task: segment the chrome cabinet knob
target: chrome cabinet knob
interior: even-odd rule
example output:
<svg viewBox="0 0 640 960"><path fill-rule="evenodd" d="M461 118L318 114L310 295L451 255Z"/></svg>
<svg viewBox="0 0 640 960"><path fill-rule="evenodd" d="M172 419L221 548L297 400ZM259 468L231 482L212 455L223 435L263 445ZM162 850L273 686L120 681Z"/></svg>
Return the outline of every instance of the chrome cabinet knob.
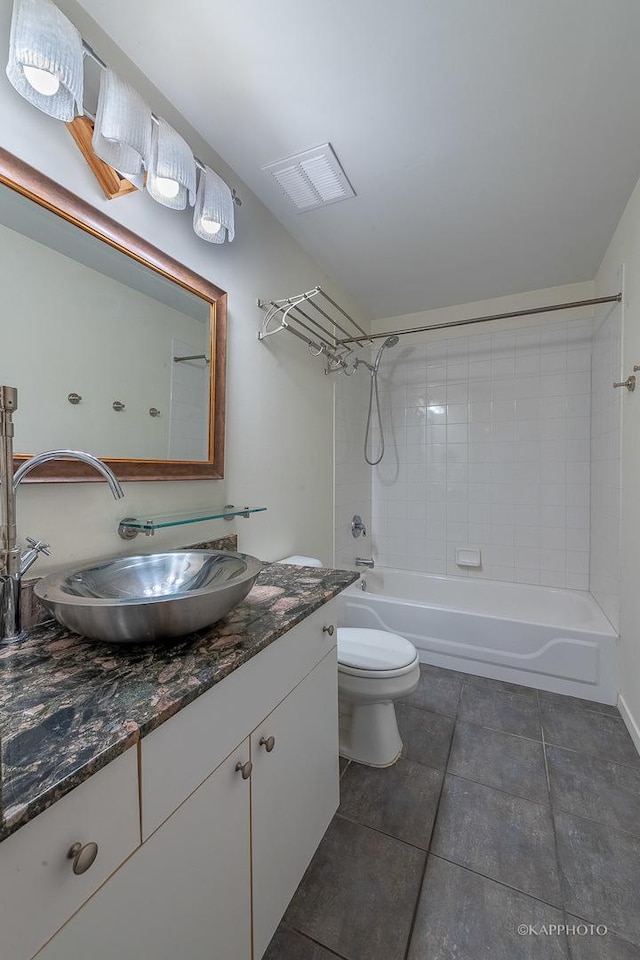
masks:
<svg viewBox="0 0 640 960"><path fill-rule="evenodd" d="M329 624L331 625L327 625L323 626L322 631L323 633L327 633L332 638L335 632L335 628L333 624Z"/></svg>
<svg viewBox="0 0 640 960"><path fill-rule="evenodd" d="M83 874L93 865L98 853L98 845L94 842L90 842L84 845L79 842L77 842L72 845L67 854L67 858L72 860L72 867L74 874L79 875Z"/></svg>
<svg viewBox="0 0 640 960"><path fill-rule="evenodd" d="M251 776L252 768L252 764L251 759L243 763L240 761L237 762L235 769L236 772L241 772L242 778L243 780L247 780Z"/></svg>
<svg viewBox="0 0 640 960"><path fill-rule="evenodd" d="M273 736L266 737L262 736L259 742L259 746L264 746L267 753L270 753L274 749L275 743L275 737Z"/></svg>

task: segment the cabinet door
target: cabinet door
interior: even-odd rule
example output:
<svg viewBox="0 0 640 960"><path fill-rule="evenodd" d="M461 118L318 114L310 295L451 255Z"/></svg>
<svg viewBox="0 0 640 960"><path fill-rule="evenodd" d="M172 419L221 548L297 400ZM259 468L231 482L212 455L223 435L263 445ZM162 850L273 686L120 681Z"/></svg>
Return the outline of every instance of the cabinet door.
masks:
<svg viewBox="0 0 640 960"><path fill-rule="evenodd" d="M0 844L0 959L5 960L28 960L106 881L140 844L138 766L136 747L132 747L111 762ZM66 854L76 842L97 844L98 851L95 861L87 871L77 876Z"/></svg>
<svg viewBox="0 0 640 960"><path fill-rule="evenodd" d="M235 768L249 757L248 739L202 784L40 952L36 960L220 960L251 960L250 902L250 785Z"/></svg>
<svg viewBox="0 0 640 960"><path fill-rule="evenodd" d="M334 648L251 735L252 760L253 904L254 960L261 958L323 835L339 803L337 675L336 653ZM274 737L273 748L269 751L259 741Z"/></svg>

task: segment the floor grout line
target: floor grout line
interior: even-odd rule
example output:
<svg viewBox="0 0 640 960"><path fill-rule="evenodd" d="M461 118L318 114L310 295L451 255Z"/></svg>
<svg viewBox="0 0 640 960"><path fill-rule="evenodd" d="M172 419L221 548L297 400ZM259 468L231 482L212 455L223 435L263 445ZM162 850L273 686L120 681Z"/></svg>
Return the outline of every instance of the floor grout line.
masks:
<svg viewBox="0 0 640 960"><path fill-rule="evenodd" d="M551 804L543 801L537 800L518 794L513 793L501 787L495 786L462 774L452 772L447 770L445 775L459 780L463 780L477 785L515 799L524 801L546 809L550 808Z"/></svg>
<svg viewBox="0 0 640 960"><path fill-rule="evenodd" d="M333 816L347 822L364 828L410 848L419 852L426 856L428 853L428 847L423 847L385 831L339 812L339 809ZM430 834L429 843L431 838Z"/></svg>
<svg viewBox="0 0 640 960"><path fill-rule="evenodd" d="M290 924L281 921L281 925L297 934L306 940L320 947L332 956L338 958L338 960L350 960L343 954L337 953L337 952L322 942L312 937L307 933Z"/></svg>
<svg viewBox="0 0 640 960"><path fill-rule="evenodd" d="M551 803L551 808L554 814L561 814L586 823L590 823L603 828L614 833L618 833L623 835L640 841L640 832L634 833L630 830L626 830L618 826L612 825L601 820L596 820L590 817L583 816L565 808L558 804Z"/></svg>
<svg viewBox="0 0 640 960"><path fill-rule="evenodd" d="M609 757L603 757L601 754L588 752L550 741L544 740L542 745L558 749L565 750L569 752L593 759L602 762L609 763L640 771L640 754L637 761L631 762L627 762L619 760L613 760Z"/></svg>
<svg viewBox="0 0 640 960"><path fill-rule="evenodd" d="M404 762L414 764L442 773L446 773L446 768L441 767L437 767L432 764L421 761L414 758L401 755L396 762ZM350 761L350 765L353 764L356 768L359 766L368 766L355 761ZM376 769L380 770L387 769L392 769L389 767L368 767L368 769Z"/></svg>
<svg viewBox="0 0 640 960"><path fill-rule="evenodd" d="M542 739L527 737L506 730L493 727L480 723L476 720L470 720L463 717L457 717L458 722L490 731L496 733L511 737L515 739L522 740L540 745L542 744Z"/></svg>
<svg viewBox="0 0 640 960"><path fill-rule="evenodd" d="M500 886L518 893L530 899L559 911L563 911L563 906L542 899L517 887L496 878L483 873L466 865L450 859L440 854L430 852L428 857L443 861L496 884ZM590 923L596 921L586 921Z"/></svg>
<svg viewBox="0 0 640 960"><path fill-rule="evenodd" d="M543 754L544 752L544 733L542 721L542 713L540 703L540 697L539 692L540 691L536 690L536 699L538 720L538 724L540 735L540 739L543 745Z"/></svg>
<svg viewBox="0 0 640 960"><path fill-rule="evenodd" d="M469 723L487 730L497 733L507 735L531 742L541 744L543 740L530 737L526 737L520 734L518 734L485 724L480 723L458 716L458 721L462 723Z"/></svg>
<svg viewBox="0 0 640 960"><path fill-rule="evenodd" d="M579 705L565 704L558 700L540 695L539 700L541 704L545 704L561 706L582 713L595 714L596 716L608 718L612 720L619 720L625 723L619 712L615 714L605 711L590 708Z"/></svg>
<svg viewBox="0 0 640 960"><path fill-rule="evenodd" d="M491 679L469 674L470 679L462 681L464 685L486 690L491 692L524 697L530 700L535 699L538 692L536 688L524 685L512 684L512 686L521 688L519 689L506 689L498 687L492 687L492 684L511 683L508 681L495 680ZM477 683L478 679L482 682Z"/></svg>
<svg viewBox="0 0 640 960"><path fill-rule="evenodd" d="M446 772L449 762L454 738L457 725L457 718L455 718L448 749L447 756L434 816L428 841L428 847L426 853L424 867L418 889L404 955L405 960L408 960L409 954L422 894L425 882L427 869L429 861L429 853L440 809L446 776Z"/></svg>
<svg viewBox="0 0 640 960"><path fill-rule="evenodd" d="M555 859L562 905L563 918L566 926L568 921L567 902L567 898L565 892L567 888L567 882L561 859L560 854L556 822L556 813L553 801L553 796L551 786L551 779L547 755L547 744L545 738L545 732L542 723L542 713L539 709L543 742L543 753L550 807ZM567 954L571 960L573 953L569 939L565 932L565 938ZM541 700L538 694L538 702Z"/></svg>

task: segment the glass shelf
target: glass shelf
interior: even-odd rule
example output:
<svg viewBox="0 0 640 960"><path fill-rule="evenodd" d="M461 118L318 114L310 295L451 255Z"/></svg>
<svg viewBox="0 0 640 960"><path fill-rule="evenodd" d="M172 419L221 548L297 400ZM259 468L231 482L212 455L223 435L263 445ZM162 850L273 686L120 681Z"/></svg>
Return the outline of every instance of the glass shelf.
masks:
<svg viewBox="0 0 640 960"><path fill-rule="evenodd" d="M235 517L239 516L247 518L254 513L266 511L267 507L237 507L231 504L158 516L153 519L141 519L126 517L119 523L118 532L123 539L132 539L142 532L151 537L156 530L165 528L210 520L220 519L231 520Z"/></svg>

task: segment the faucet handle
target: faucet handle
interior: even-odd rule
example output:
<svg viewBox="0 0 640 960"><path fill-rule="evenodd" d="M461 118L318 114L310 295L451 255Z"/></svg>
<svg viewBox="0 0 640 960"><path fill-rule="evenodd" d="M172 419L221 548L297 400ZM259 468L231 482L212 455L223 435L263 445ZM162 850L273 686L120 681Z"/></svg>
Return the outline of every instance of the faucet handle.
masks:
<svg viewBox="0 0 640 960"><path fill-rule="evenodd" d="M23 552L20 558L20 567L19 571L21 578L33 566L41 553L50 556L50 546L42 541L37 541L30 537L25 538L29 548Z"/></svg>
<svg viewBox="0 0 640 960"><path fill-rule="evenodd" d="M30 537L26 537L26 542L37 554L41 553L47 556L51 556L50 544L46 543L43 541L37 541Z"/></svg>
<svg viewBox="0 0 640 960"><path fill-rule="evenodd" d="M366 537L367 531L366 527L360 515L354 513L351 523L351 530L353 538L357 538L361 536Z"/></svg>

